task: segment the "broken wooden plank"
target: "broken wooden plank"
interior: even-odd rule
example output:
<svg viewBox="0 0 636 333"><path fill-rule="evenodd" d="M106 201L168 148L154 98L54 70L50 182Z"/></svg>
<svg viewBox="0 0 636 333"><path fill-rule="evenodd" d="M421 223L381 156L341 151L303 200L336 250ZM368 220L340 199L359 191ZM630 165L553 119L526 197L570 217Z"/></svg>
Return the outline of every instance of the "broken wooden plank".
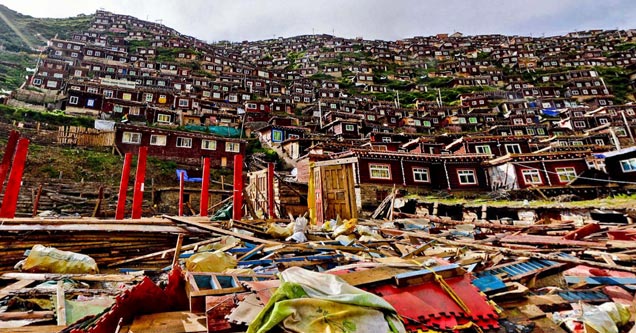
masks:
<svg viewBox="0 0 636 333"><path fill-rule="evenodd" d="M165 257L166 255L175 251L175 247L171 249L169 249L152 253L145 255L132 258L126 259L111 263L106 267L111 267L123 264L128 263L139 261L155 257ZM218 237L186 245L181 248L184 251L196 249L200 246L220 241L223 238Z"/></svg>
<svg viewBox="0 0 636 333"><path fill-rule="evenodd" d="M35 326L26 326L22 327L4 328L0 328L0 333L57 333L63 330L67 326L47 325L39 325Z"/></svg>
<svg viewBox="0 0 636 333"><path fill-rule="evenodd" d="M0 275L0 279L32 280L39 281L69 279L77 281L91 281L98 282L102 281L119 282L136 282L141 281L144 277L137 276L118 274L65 274L43 273L5 273Z"/></svg>
<svg viewBox="0 0 636 333"><path fill-rule="evenodd" d="M51 319L55 317L55 313L52 311L29 311L25 312L4 312L0 313L0 321L19 320L47 319Z"/></svg>
<svg viewBox="0 0 636 333"><path fill-rule="evenodd" d="M552 236L530 235L507 235L500 239L500 243L521 244L541 245L560 246L575 246L580 247L601 248L605 248L604 242L597 242L561 239L561 237Z"/></svg>
<svg viewBox="0 0 636 333"><path fill-rule="evenodd" d="M264 244L277 245L282 243L275 241L262 239L234 232L220 228L215 227L209 224L202 223L193 221L182 217L172 217L174 216L163 215L164 217L179 223L182 223L200 228L209 231L220 234L233 236L240 239L260 244Z"/></svg>
<svg viewBox="0 0 636 333"><path fill-rule="evenodd" d="M0 290L0 300L9 295L13 292L20 289L25 288L34 282L35 282L35 280L23 279L25 280L20 280L1 289Z"/></svg>
<svg viewBox="0 0 636 333"><path fill-rule="evenodd" d="M56 311L57 325L66 325L66 313L65 302L64 285L64 281L58 279L56 286Z"/></svg>
<svg viewBox="0 0 636 333"><path fill-rule="evenodd" d="M598 232L602 229L601 228L599 223L589 223L582 227L572 231L563 236L564 239L569 240L579 240L594 233Z"/></svg>
<svg viewBox="0 0 636 333"><path fill-rule="evenodd" d="M179 263L179 258L181 250L184 237L184 234L179 234L177 240L177 242L175 248L175 252L173 257L172 266L173 267Z"/></svg>

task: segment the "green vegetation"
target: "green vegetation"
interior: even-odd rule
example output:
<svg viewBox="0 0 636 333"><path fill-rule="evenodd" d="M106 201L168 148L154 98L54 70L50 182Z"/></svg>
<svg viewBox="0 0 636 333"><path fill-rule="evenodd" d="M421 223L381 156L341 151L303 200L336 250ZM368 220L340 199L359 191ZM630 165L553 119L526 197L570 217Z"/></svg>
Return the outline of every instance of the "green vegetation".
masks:
<svg viewBox="0 0 636 333"><path fill-rule="evenodd" d="M47 124L61 126L72 126L93 127L94 123L94 118L86 117L75 117L66 115L63 111L58 110L54 111L39 111L5 105L0 105L0 119L6 122L17 121L26 121L46 123Z"/></svg>
<svg viewBox="0 0 636 333"><path fill-rule="evenodd" d="M0 20L0 36L2 36L0 43L6 50L14 52L26 51L31 53L32 49L46 45L46 40L56 36L61 39L67 39L75 32L87 30L94 15L79 15L75 17L58 19L54 18L36 18L29 16L20 14L10 9L3 5L0 5L0 12L7 20ZM20 34L19 36L15 30L19 30Z"/></svg>
<svg viewBox="0 0 636 333"><path fill-rule="evenodd" d="M610 90L610 93L615 96L614 101L617 103L622 104L634 99L633 92L629 92L630 86L630 81L628 73L624 69L616 67L595 67L594 69L599 73Z"/></svg>
<svg viewBox="0 0 636 333"><path fill-rule="evenodd" d="M17 53L5 51L0 51L0 89L13 90L19 87L24 81L27 74L26 67L34 68L36 63L36 56L25 52L21 52Z"/></svg>

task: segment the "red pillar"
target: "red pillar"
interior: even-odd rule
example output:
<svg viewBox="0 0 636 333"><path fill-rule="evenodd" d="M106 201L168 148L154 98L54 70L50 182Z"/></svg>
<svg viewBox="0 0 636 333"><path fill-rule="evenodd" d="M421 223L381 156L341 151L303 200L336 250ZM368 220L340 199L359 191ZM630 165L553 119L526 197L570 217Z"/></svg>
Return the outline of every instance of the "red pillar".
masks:
<svg viewBox="0 0 636 333"><path fill-rule="evenodd" d="M2 161L0 165L0 192L1 194L4 184L4 182L11 166L11 162L15 153L16 146L20 135L18 131L11 130L5 151Z"/></svg>
<svg viewBox="0 0 636 333"><path fill-rule="evenodd" d="M238 154L234 156L234 167L233 190L233 216L232 214L234 220L242 220L243 192L243 159L242 155Z"/></svg>
<svg viewBox="0 0 636 333"><path fill-rule="evenodd" d="M133 196L132 219L137 219L141 218L142 212L143 195L146 166L147 147L139 147L139 151L135 179L134 191Z"/></svg>
<svg viewBox="0 0 636 333"><path fill-rule="evenodd" d="M268 216L270 219L275 218L275 209L274 186L274 163L268 163L267 186L268 213Z"/></svg>
<svg viewBox="0 0 636 333"><path fill-rule="evenodd" d="M126 153L125 155L121 178L117 204L115 220L120 220L124 219L127 193L128 184L129 180L129 176L132 159L132 153Z"/></svg>
<svg viewBox="0 0 636 333"><path fill-rule="evenodd" d="M18 140L17 147L9 176L9 179L0 210L0 217L5 218L15 218L16 207L21 186L23 173L28 151L29 141L26 137Z"/></svg>
<svg viewBox="0 0 636 333"><path fill-rule="evenodd" d="M209 195L208 191L209 187L209 182L210 174L209 176L210 166L210 157L205 157L204 160L202 180L202 184L200 200L200 216L204 217L207 216L208 207L209 203Z"/></svg>
<svg viewBox="0 0 636 333"><path fill-rule="evenodd" d="M183 216L183 207L184 201L183 203L184 193L184 172L181 172L180 175L179 193L178 210L178 216Z"/></svg>

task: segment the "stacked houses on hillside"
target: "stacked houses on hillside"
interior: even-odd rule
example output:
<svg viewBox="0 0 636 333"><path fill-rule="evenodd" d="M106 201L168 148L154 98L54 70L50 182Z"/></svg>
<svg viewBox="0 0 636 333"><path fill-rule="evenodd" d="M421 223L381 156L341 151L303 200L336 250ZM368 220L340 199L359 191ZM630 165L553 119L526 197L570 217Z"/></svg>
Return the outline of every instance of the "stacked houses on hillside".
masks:
<svg viewBox="0 0 636 333"><path fill-rule="evenodd" d="M575 181L591 169L605 172L602 154L634 144L635 119L634 90L636 74L636 30L580 32L552 37L438 35L390 41L339 38L331 35L306 35L253 42L208 44L159 24L98 10L89 29L74 34L71 40L51 39L44 59L26 84L31 89L59 91L58 106L69 113L89 114L98 119L116 122L116 145L121 152L133 151L140 145L150 146L149 154L192 164L200 163L201 157L213 157L217 167L231 166L235 154L246 154L245 130L250 129L264 145L277 150L289 168L297 168L298 181L306 181L310 162L340 159L353 162L355 186L373 202L394 185L412 192L482 192L505 189L574 187ZM613 171L628 174L636 169L619 161ZM223 134L222 127L239 129L238 137ZM185 127L207 129L200 132L182 131ZM609 179L629 179L610 172Z"/></svg>

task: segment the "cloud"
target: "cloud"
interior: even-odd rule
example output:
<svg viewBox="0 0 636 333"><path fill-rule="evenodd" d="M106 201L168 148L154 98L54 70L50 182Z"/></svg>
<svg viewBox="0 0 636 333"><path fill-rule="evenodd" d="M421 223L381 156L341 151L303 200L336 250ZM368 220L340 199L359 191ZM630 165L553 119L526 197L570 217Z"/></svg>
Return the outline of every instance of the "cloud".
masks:
<svg viewBox="0 0 636 333"><path fill-rule="evenodd" d="M631 0L538 0L528 1L506 0L350 0L346 1L334 0L312 1L290 0L191 0L187 1L169 0L144 0L130 1L112 0L90 1L64 0L0 0L2 4L22 13L38 17L64 17L92 13L99 8L152 21L158 20L182 33L208 41L223 40L258 40L281 36L288 37L302 34L327 33L345 37L362 36L369 39L381 39L394 40L418 35L422 36L458 31L468 34L486 34L493 33L527 35L547 35L562 34L570 31L597 28L633 28L633 19L636 15L636 3Z"/></svg>

